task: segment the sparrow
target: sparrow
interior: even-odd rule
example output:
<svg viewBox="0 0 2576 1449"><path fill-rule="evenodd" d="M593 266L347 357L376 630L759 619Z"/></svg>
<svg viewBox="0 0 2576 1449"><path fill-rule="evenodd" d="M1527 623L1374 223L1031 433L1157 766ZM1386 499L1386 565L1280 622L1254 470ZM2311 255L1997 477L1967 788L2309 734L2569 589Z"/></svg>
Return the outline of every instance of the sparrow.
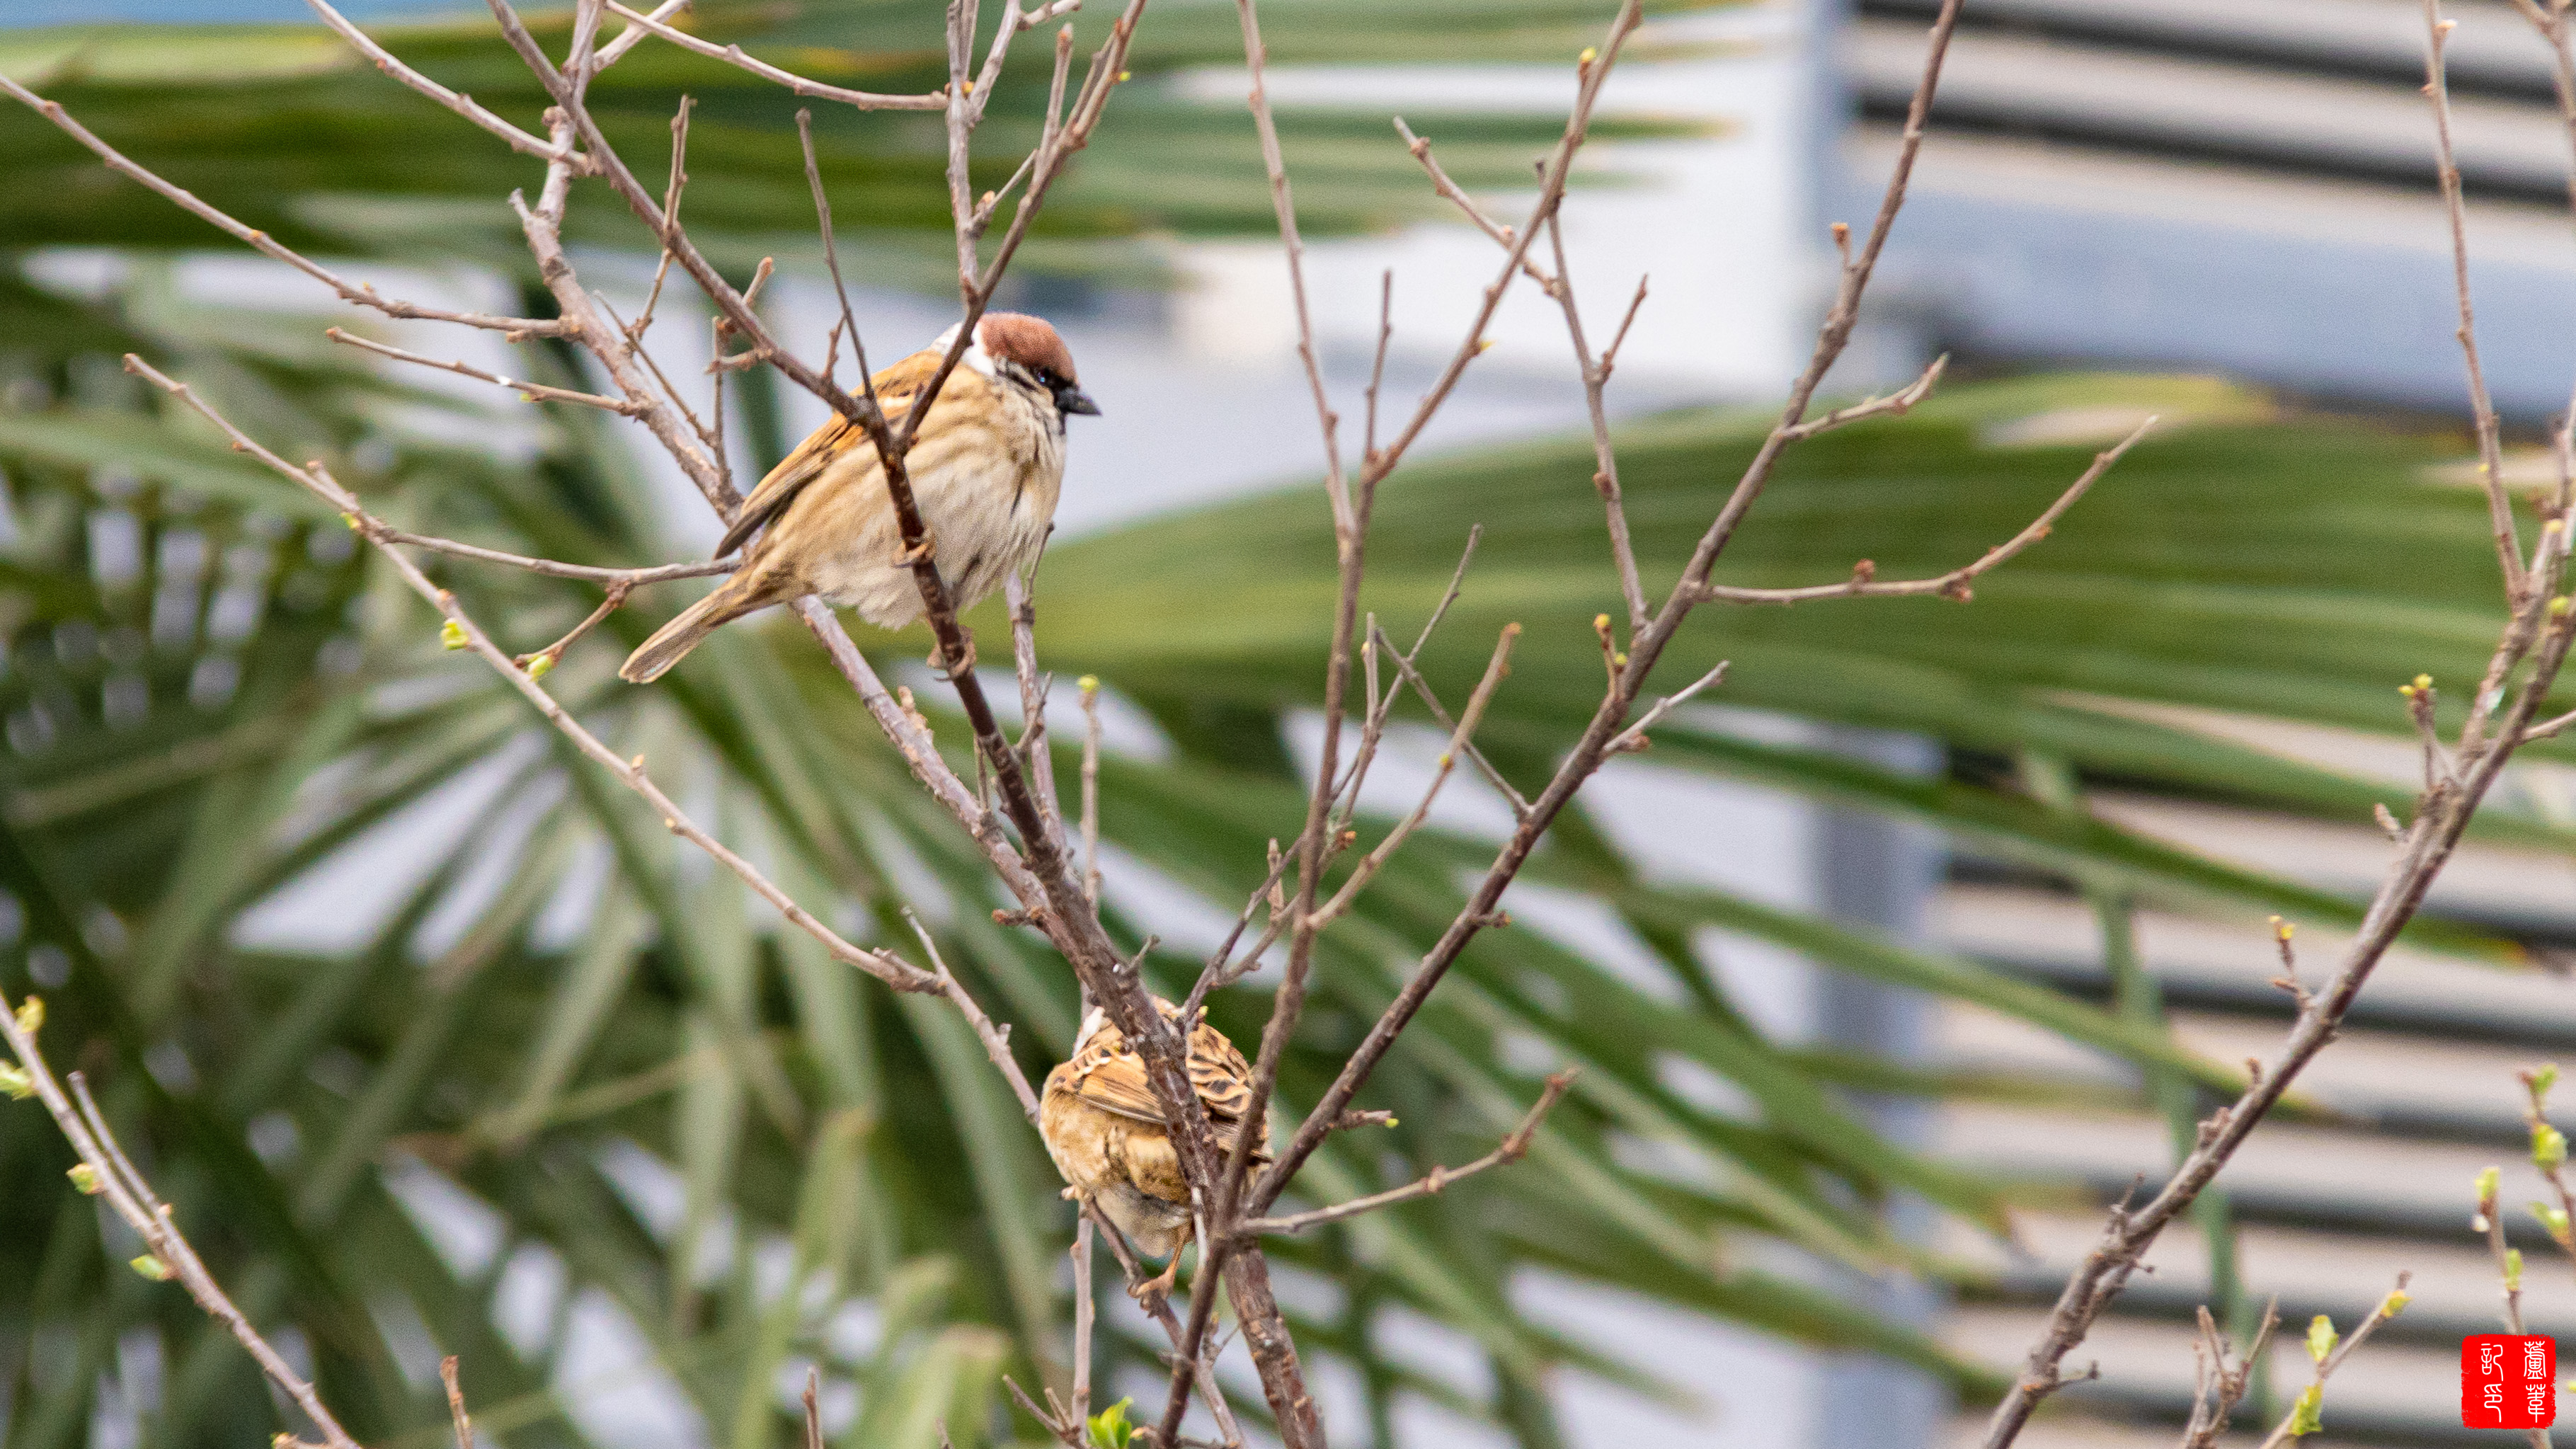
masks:
<svg viewBox="0 0 2576 1449"><path fill-rule="evenodd" d="M1085 1016L1069 1059L1052 1070L1044 1082L1039 1118L1040 1133L1067 1187L1065 1196L1099 1205L1110 1221L1145 1254L1171 1259L1161 1276L1130 1289L1140 1299L1172 1290L1182 1249L1195 1234L1187 1187L1141 1059L1097 1006ZM1202 1020L1188 1035L1188 1073L1222 1151L1230 1154L1240 1132L1252 1132L1252 1161L1269 1163L1266 1111L1247 1126L1244 1113L1252 1106L1251 1070L1242 1054L1224 1035ZM1157 996L1155 1006L1176 1023L1179 1008Z"/></svg>
<svg viewBox="0 0 2576 1449"><path fill-rule="evenodd" d="M1050 323L1031 315L987 313L907 453L908 475L934 558L961 612L991 594L1009 574L1034 562L1049 535L1061 491L1066 416L1099 414L1099 407L1081 390L1067 347ZM918 619L923 607L875 447L861 428L837 416L810 435L763 479L733 518L714 556L745 548L740 566L721 586L663 626L626 660L619 675L634 684L657 680L720 624L812 593L884 629L899 629ZM957 336L954 326L931 346L874 374L873 388L890 424L902 424Z"/></svg>

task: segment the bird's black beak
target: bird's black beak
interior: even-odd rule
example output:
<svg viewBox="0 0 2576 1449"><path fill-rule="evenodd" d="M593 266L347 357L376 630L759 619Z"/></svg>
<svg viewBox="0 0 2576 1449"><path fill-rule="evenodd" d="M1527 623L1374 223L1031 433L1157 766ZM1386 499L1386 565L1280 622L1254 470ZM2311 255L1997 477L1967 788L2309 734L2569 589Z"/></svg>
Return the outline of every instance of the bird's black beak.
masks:
<svg viewBox="0 0 2576 1449"><path fill-rule="evenodd" d="M1077 387L1069 385L1062 385L1053 390L1053 396L1061 414L1099 416L1102 410L1089 396Z"/></svg>

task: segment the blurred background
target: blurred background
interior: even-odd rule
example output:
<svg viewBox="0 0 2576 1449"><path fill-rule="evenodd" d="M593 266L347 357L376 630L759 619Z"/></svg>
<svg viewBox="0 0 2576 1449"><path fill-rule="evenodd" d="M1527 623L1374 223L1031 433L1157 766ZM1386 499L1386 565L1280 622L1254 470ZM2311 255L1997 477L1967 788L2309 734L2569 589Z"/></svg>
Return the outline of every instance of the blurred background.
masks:
<svg viewBox="0 0 2576 1449"><path fill-rule="evenodd" d="M2266 916L2295 920L2312 980L2367 896L2419 765L2392 689L2417 673L2473 678L2499 620L2481 504L2468 483L2447 231L2411 0L1970 0L1928 145L1837 396L1896 386L1946 352L1952 380L1933 404L1795 454L1727 565L1737 582L1939 571L2004 538L2152 412L2158 433L1968 609L1926 599L1702 615L1667 668L1728 683L1643 759L1623 760L1512 897L1525 930L1489 935L1370 1091L1405 1124L1375 1143L1336 1143L1304 1185L1319 1201L1478 1154L1551 1070L1585 1070L1525 1163L1399 1211L1282 1246L1281 1286L1340 1443L1603 1448L1971 1443L2105 1205L2145 1177L2288 1018ZM319 329L334 323L441 358L587 386L565 355L336 307L115 177L35 117L0 115L0 987L53 1003L47 1042L89 1071L121 1132L246 1304L370 1444L410 1446L446 1433L434 1366L461 1357L493 1444L757 1448L796 1432L795 1395L818 1374L839 1443L920 1448L1035 1440L1001 1392L1062 1376L1068 1222L1053 1177L970 1037L822 960L578 765L309 504L161 411L116 368L141 351L258 433L327 459L407 528L626 564L702 552L716 522L666 463L618 425L386 370ZM1243 108L1232 7L1156 1L1136 72L1020 266L1010 304L1053 319L1105 415L1079 424L1059 533L1040 579L1044 656L1108 686L1107 899L1175 996L1292 829L1310 775L1328 578L1316 432ZM2100 1360L2025 1441L2046 1446L2170 1442L2187 1406L2200 1304L2241 1335L2276 1296L2285 1321L2358 1322L2403 1269L2410 1311L2327 1399L2329 1437L2388 1445L2468 1438L2450 1413L2461 1334L2491 1330L2492 1266L2467 1229L2473 1175L2524 1153L2515 1072L2576 1041L2576 794L2559 746L2518 766L2294 1112L2267 1126L2076 1362ZM1920 62L1932 0L1662 5L1611 92L1564 224L1573 278L1596 336L1650 278L1610 399L1649 575L1670 578L1804 359L1832 277L1826 225L1866 226ZM389 292L545 312L501 199L534 172L389 86L288 0L15 0L0 63L144 164ZM1334 388L1353 416L1392 270L1389 397L1409 403L1454 348L1498 254L1441 212L1387 123L1401 113L1499 216L1520 206L1608 6L1574 0L1276 0L1264 8ZM1073 987L1056 962L994 926L973 859L817 667L800 634L733 630L660 689L628 690L610 669L676 599L641 602L552 676L562 699L846 930L905 938L907 903L1016 1036L1034 1071L1071 1036ZM1588 711L1600 662L1588 627L1612 599L1562 323L1531 294L1387 491L1369 599L1394 633L1417 627L1480 522L1488 530L1458 612L1425 658L1463 690L1506 620L1531 628L1487 734L1507 775L1539 776ZM169 1288L122 1269L123 1231L60 1186L70 1159L30 1108L0 1114L0 1418L11 1446L261 1445L295 1422ZM2515 430L2516 487L2552 476L2529 446L2576 385L2576 286L2550 61L2505 0L2463 0L2451 44L2488 373ZM756 81L650 41L601 82L603 122L648 176L683 92L699 107L688 213L730 271L775 255L775 321L819 355L834 306L820 277L791 106ZM817 116L872 358L900 356L947 325L937 138L898 116ZM1283 1088L1309 1101L1510 819L1498 795L1453 782L1436 823L1327 961ZM935 84L939 7L918 0L708 0L693 23L784 64L887 91ZM756 375L710 391L707 316L693 296L665 295L652 354L673 387L730 420L734 466L752 476L823 416ZM533 86L471 12L351 6L430 73L532 118ZM532 650L595 602L551 581L434 569L511 647ZM621 316L651 290L650 244L602 192L576 191L584 274ZM1105 1373L1159 1403L1149 1330L1105 1290ZM985 135L996 182L1033 133L1045 77L1024 67ZM1401 729L1370 804L1400 813L1430 774L1435 734ZM864 640L937 714L922 639ZM1257 1036L1267 972L1213 1014L1241 1042ZM2307 1380L2284 1347L2256 1398L2275 1414ZM2576 1299L2539 1280L2535 1331L2576 1326Z"/></svg>

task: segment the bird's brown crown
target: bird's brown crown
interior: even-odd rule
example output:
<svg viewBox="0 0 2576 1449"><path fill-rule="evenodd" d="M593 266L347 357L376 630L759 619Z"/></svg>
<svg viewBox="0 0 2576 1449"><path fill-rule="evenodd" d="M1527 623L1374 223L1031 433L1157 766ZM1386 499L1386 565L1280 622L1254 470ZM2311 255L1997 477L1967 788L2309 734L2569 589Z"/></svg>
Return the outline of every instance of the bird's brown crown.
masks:
<svg viewBox="0 0 2576 1449"><path fill-rule="evenodd" d="M1066 345L1051 324L1038 317L1024 314L998 312L985 315L976 334L986 353L998 360L1020 364L1039 376L1052 378L1066 385L1078 385L1078 376Z"/></svg>

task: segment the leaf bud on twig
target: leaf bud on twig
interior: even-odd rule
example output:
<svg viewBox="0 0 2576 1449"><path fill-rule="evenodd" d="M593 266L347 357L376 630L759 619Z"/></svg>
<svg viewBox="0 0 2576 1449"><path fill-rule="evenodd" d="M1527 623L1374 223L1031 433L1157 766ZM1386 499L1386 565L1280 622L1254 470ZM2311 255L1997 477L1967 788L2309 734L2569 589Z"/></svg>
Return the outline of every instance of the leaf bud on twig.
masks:
<svg viewBox="0 0 2576 1449"><path fill-rule="evenodd" d="M2535 1122L2531 1129L2531 1153L2534 1166L2544 1171L2551 1171L2564 1164L2567 1158L2567 1142L2565 1136L2553 1126L2544 1122Z"/></svg>
<svg viewBox="0 0 2576 1449"><path fill-rule="evenodd" d="M2295 1403L2288 1431L2291 1437L2296 1438L2321 1432L2323 1427L2321 1416L2323 1383L2313 1383L2303 1390Z"/></svg>
<svg viewBox="0 0 2576 1449"><path fill-rule="evenodd" d="M2569 1215L2564 1209L2556 1208L2544 1203L2535 1202L2530 1205L2531 1212L2553 1239L2563 1244L2567 1241L2570 1221Z"/></svg>

